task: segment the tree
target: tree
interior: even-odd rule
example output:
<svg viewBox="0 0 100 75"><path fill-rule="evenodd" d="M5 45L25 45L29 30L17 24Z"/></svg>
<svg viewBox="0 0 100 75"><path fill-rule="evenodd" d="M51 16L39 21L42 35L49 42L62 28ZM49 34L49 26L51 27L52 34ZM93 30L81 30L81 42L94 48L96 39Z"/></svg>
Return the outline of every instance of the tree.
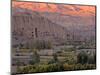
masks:
<svg viewBox="0 0 100 75"><path fill-rule="evenodd" d="M51 60L55 63L58 62L57 54L55 53L53 56L53 60Z"/></svg>
<svg viewBox="0 0 100 75"><path fill-rule="evenodd" d="M77 62L83 64L87 63L88 59L88 56L86 52L82 51L77 55Z"/></svg>
<svg viewBox="0 0 100 75"><path fill-rule="evenodd" d="M58 61L57 54L55 54L57 53L53 54L53 59L52 59L47 63L50 64L57 63Z"/></svg>
<svg viewBox="0 0 100 75"><path fill-rule="evenodd" d="M34 51L32 57L31 55L32 59L30 62L31 65L35 65L33 64L38 63L40 62L40 57L38 53L36 52L38 51Z"/></svg>
<svg viewBox="0 0 100 75"><path fill-rule="evenodd" d="M89 56L88 61L89 64L96 64L96 54L94 52L94 54Z"/></svg>

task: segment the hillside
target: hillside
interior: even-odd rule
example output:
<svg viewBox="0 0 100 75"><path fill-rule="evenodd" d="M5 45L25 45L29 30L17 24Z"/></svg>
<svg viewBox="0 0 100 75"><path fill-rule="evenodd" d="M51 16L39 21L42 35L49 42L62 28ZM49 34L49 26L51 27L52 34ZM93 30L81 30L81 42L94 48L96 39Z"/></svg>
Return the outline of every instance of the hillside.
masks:
<svg viewBox="0 0 100 75"><path fill-rule="evenodd" d="M38 3L26 2L28 3L22 2L13 2L12 7L12 32L14 43L16 44L20 43L24 43L32 41L34 39L43 39L52 41L57 43L67 39L67 40L80 41L88 40L88 41L92 39L93 41L95 38L95 27L96 29L95 22L95 7L83 6L75 5L77 6L72 5L54 4L42 3Z"/></svg>
<svg viewBox="0 0 100 75"><path fill-rule="evenodd" d="M12 11L12 32L14 43L32 41L30 40L37 39L43 39L53 41L51 40L56 40L65 39L65 30L66 32L65 28L60 25L57 24L52 22L48 19L42 16L37 12L32 12L32 11L20 8L14 8ZM17 41L16 39L17 37Z"/></svg>

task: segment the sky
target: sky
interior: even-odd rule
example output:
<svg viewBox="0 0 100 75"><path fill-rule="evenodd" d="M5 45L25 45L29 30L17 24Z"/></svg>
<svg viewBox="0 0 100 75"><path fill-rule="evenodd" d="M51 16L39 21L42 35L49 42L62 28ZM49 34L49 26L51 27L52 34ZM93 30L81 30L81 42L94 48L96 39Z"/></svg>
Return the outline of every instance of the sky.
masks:
<svg viewBox="0 0 100 75"><path fill-rule="evenodd" d="M95 16L95 9L96 11L95 6L81 5L75 5L65 4L61 4L47 3L32 2L20 2L12 1L12 7L17 7L24 8L35 11L44 12L48 12L57 13L55 12L59 13L67 15L65 14L67 14L79 16Z"/></svg>

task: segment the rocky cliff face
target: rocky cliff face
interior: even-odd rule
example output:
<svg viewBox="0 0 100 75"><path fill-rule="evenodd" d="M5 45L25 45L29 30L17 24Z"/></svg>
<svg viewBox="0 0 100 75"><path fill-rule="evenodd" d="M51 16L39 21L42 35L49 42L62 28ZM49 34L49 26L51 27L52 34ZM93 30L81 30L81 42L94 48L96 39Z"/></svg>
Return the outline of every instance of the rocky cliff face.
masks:
<svg viewBox="0 0 100 75"><path fill-rule="evenodd" d="M42 12L39 12L31 10L24 8L17 7L13 7L12 10L12 36L13 40L12 38L13 45L15 44L31 42L32 40L41 39L39 40L43 39L41 40L47 40L57 43L61 42L67 39L67 40L71 40L80 41L93 39L92 40L96 39L95 38L95 17L91 16L93 17L84 17L78 16L66 15L59 13Z"/></svg>
<svg viewBox="0 0 100 75"><path fill-rule="evenodd" d="M65 28L57 24L52 22L48 19L42 16L37 12L32 12L32 11L20 8L14 8L12 11L12 30L13 44L24 43L30 41L34 39L40 39L53 41L55 40L59 40L59 41L66 38L65 32L66 30Z"/></svg>

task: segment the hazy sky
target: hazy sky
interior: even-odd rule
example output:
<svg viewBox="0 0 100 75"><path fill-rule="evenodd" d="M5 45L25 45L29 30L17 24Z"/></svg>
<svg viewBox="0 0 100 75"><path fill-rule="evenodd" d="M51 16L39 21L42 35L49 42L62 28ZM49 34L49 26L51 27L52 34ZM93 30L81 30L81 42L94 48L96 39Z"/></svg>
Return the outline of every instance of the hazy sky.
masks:
<svg viewBox="0 0 100 75"><path fill-rule="evenodd" d="M84 5L86 6L80 5L75 5L61 4L56 4L50 3L52 4L48 3L40 3L36 2L38 3L34 2L19 2L13 1L12 3L12 7L17 7L26 8L34 11L45 12L51 12L55 13L56 12L64 14L69 14L79 16L95 16L95 6L90 6L86 5L88 6Z"/></svg>

